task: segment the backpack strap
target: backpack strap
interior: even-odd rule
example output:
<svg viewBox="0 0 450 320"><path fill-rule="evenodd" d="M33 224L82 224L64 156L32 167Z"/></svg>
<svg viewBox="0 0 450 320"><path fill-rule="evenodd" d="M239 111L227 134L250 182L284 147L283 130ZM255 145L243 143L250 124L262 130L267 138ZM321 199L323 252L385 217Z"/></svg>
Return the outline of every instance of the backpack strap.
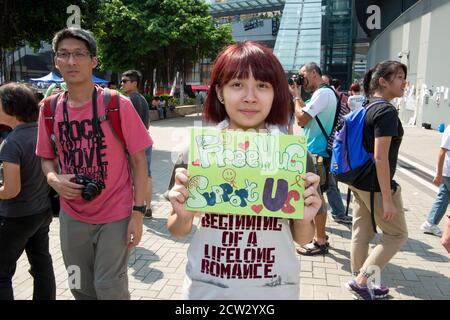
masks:
<svg viewBox="0 0 450 320"><path fill-rule="evenodd" d="M370 202L370 212L371 216L372 226L374 233L377 233L377 226L375 221L374 202L374 195L375 175L376 170L375 165L375 163L372 163L373 168L371 174L371 181ZM386 100L378 100L369 104L365 107L366 111L370 108L374 106L385 102L390 103Z"/></svg>
<svg viewBox="0 0 450 320"><path fill-rule="evenodd" d="M335 90L330 86L324 83L323 83L318 87L321 88L326 88L331 90L334 94L337 100L336 111L334 118L333 124L331 132L332 132L334 127L336 126L339 115L340 109L340 98L337 94ZM314 117L318 124L327 142L328 142L329 136L326 132L318 116L316 116Z"/></svg>
<svg viewBox="0 0 450 320"><path fill-rule="evenodd" d="M322 133L324 136L327 143L328 145L328 141L329 137L324 128L319 118L317 117L319 116L315 116L315 118L314 118L317 122L318 125L322 132ZM327 152L330 156L331 158L331 155L327 147Z"/></svg>
<svg viewBox="0 0 450 320"><path fill-rule="evenodd" d="M55 113L57 105L58 99L62 93L58 93L58 94L45 98L43 102L43 112L46 130L51 140L53 148L55 155L57 155L56 142L56 136L54 133L54 123Z"/></svg>
<svg viewBox="0 0 450 320"><path fill-rule="evenodd" d="M121 144L124 150L127 152L125 140L121 126L120 111L120 95L118 91L114 90L110 90L109 88L104 88L104 97L105 115L100 118L100 122L107 120L107 122L110 127L113 134L116 138Z"/></svg>
<svg viewBox="0 0 450 320"><path fill-rule="evenodd" d="M346 208L345 215L348 216L349 208L351 200L351 190L352 189L348 188L346 202Z"/></svg>
<svg viewBox="0 0 450 320"><path fill-rule="evenodd" d="M375 220L374 211L374 191L370 191L370 205L371 217L373 230L376 235L377 232L377 228Z"/></svg>

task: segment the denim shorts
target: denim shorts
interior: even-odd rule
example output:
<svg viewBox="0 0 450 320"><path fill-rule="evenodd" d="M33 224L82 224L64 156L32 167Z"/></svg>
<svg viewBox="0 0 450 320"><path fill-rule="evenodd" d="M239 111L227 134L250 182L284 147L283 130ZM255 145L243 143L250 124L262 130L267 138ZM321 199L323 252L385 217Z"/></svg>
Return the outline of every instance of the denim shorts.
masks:
<svg viewBox="0 0 450 320"><path fill-rule="evenodd" d="M145 149L145 153L147 161L148 169L148 177L151 177L151 162L152 150L152 146L149 147Z"/></svg>

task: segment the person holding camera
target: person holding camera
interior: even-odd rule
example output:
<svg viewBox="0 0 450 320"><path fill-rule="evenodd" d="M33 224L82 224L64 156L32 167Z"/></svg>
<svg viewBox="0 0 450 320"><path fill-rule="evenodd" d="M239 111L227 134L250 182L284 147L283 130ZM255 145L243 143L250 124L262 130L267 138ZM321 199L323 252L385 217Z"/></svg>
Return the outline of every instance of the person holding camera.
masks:
<svg viewBox="0 0 450 320"><path fill-rule="evenodd" d="M153 143L142 121L129 99L112 91L110 98L119 99L119 108L109 109L105 102L105 89L95 86L92 80L92 71L97 65L96 42L91 32L77 28L67 28L56 33L52 44L55 55L54 62L67 84L68 90L59 95L52 119L53 136L46 124L47 119L41 106L36 154L41 158L42 168L48 182L59 194L61 207L59 216L60 226L61 249L65 265L69 274L69 288L76 299L129 299L127 268L129 250L140 242L143 230L143 218L146 211L145 198L147 183L147 162L144 150ZM117 112L120 120L120 132L124 139L118 139L118 131L109 118L111 112Z"/></svg>
<svg viewBox="0 0 450 320"><path fill-rule="evenodd" d="M292 95L295 106L295 115L299 126L303 127L307 140L307 146L308 150L313 156L317 169L317 173L321 176L320 187L322 193L326 192L328 188L330 161L330 156L327 150L327 141L320 127L321 125L329 137L333 128L334 119L337 109L337 99L334 91L323 82L321 69L316 63L310 62L301 67L298 75L294 80L290 82L289 88ZM314 219L315 229L315 236L312 242L298 249L298 253L304 255L315 255L328 253L329 242L328 244L325 228L327 215L326 207L323 195L321 195L322 201L322 207ZM302 98L301 93L304 90L308 92L313 92L311 99L305 102Z"/></svg>
<svg viewBox="0 0 450 320"><path fill-rule="evenodd" d="M352 217L349 217L346 213L346 209L342 200L340 191L336 180L333 175L329 175L328 184L327 195L327 199L331 209L331 216L334 222L344 224L352 224ZM334 90L339 99L343 99L345 96L344 94L339 92L337 88L340 88L339 80L333 78L328 74L322 74L322 80Z"/></svg>
<svg viewBox="0 0 450 320"><path fill-rule="evenodd" d="M14 300L12 280L16 270L17 261L25 250L30 266L30 273L34 280L33 295L33 300L56 300L56 287L51 255L49 251L49 229L52 219L52 212L50 206L49 187L41 170L39 158L34 153L37 137L37 122L39 111L36 95L31 88L24 84L9 83L0 87L0 123L12 128L12 130L0 148L0 161L2 165L2 174L0 188L0 300Z"/></svg>

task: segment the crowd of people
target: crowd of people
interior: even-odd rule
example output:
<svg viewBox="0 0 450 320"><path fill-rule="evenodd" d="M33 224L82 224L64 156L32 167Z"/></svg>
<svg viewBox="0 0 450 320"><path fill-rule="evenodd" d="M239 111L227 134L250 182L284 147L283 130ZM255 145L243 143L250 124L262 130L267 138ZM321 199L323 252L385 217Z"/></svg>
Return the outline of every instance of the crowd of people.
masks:
<svg viewBox="0 0 450 320"><path fill-rule="evenodd" d="M269 217L274 228L259 228L252 226L244 230L225 214L230 232L254 233L258 240L255 249L270 244L272 252L270 270L261 277L242 276L224 277L219 273L206 272L202 260L205 246L221 246L222 232L212 223L218 214L186 211L189 173L186 167L174 169L174 180L167 196L173 206L167 217L167 228L174 237L182 238L191 232L195 216L201 219L189 246L183 295L187 299L298 299L300 267L297 254L311 256L328 254L330 245L326 230L327 210L326 195L334 222L352 225L350 257L353 277L345 286L357 298L372 300L388 296L389 287L367 285L375 269L381 271L400 249L408 237L400 185L394 179L403 130L397 111L390 101L403 95L408 67L396 61L382 61L368 71L363 82L364 95L359 84L351 84L349 96L342 92L339 81L323 73L314 61L301 67L298 77L302 79L289 85L280 62L268 48L255 42L244 42L228 46L217 56L212 70L210 90L203 104L203 119L222 130L264 130L274 135L293 134L294 122L304 129L308 148L306 173L302 178L305 186L303 219L281 219ZM25 84L5 84L0 87L0 123L10 128L0 149L0 160L3 164L0 200L0 299L14 299L12 281L18 259L26 251L34 284L33 299L56 299L56 286L49 246L49 231L52 218L50 190L58 193L61 249L66 269L77 267L81 276L80 283L69 287L75 299L85 300L106 299L129 299L127 266L130 250L139 244L143 233L143 217L151 217L152 185L151 164L153 140L149 133L149 104L139 92L142 76L136 69L122 72L121 88L125 95L119 95L115 89L96 86L92 83L92 71L97 65L97 44L91 32L82 29L68 28L56 33L53 40L54 62L66 84L39 102L35 92ZM330 145L340 120L346 114L366 108L363 138L367 151L373 154L373 162L364 177L349 186L354 198L353 216L349 216L341 198L337 179L329 173L333 150ZM437 226L445 214L450 197L450 126L443 136L434 183L440 187L438 196L422 229L426 232L441 236L444 247L450 253L450 222L443 233ZM382 233L382 241L369 252L369 245L378 227ZM156 96L151 103L162 119L166 117L161 101ZM187 146L177 157L187 164ZM242 242L240 249L244 250L247 243Z"/></svg>

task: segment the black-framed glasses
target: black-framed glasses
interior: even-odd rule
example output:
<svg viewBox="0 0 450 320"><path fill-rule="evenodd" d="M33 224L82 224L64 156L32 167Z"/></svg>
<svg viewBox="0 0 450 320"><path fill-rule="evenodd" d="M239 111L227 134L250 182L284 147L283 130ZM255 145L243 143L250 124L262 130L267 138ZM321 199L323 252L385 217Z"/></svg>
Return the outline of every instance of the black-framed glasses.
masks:
<svg viewBox="0 0 450 320"><path fill-rule="evenodd" d="M60 51L56 52L56 56L57 58L65 61L69 60L71 55L76 60L81 60L86 58L92 56L90 52L88 51L76 50L78 51L72 52L64 51Z"/></svg>
<svg viewBox="0 0 450 320"><path fill-rule="evenodd" d="M119 82L122 83L126 83L132 81L128 79L123 79Z"/></svg>

